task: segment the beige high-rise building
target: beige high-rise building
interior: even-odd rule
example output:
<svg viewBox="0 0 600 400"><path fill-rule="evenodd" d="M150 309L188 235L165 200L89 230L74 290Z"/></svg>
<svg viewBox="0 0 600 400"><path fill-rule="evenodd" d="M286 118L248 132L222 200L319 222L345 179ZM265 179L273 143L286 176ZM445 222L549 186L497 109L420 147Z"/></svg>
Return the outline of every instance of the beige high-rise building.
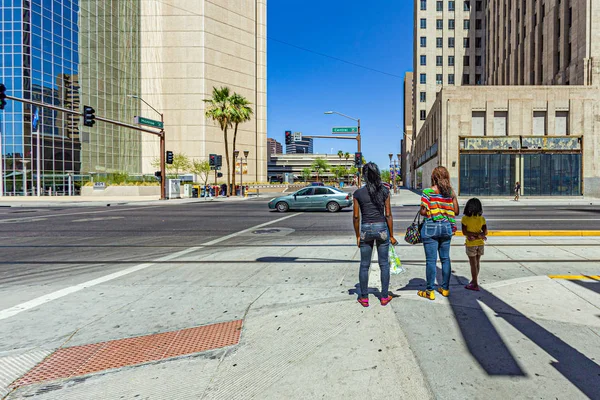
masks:
<svg viewBox="0 0 600 400"><path fill-rule="evenodd" d="M435 101L437 94L443 86L454 86L482 84L484 75L484 2L480 0L475 1L433 0L415 0L414 49L414 94L413 125L415 132L419 132L431 107Z"/></svg>
<svg viewBox="0 0 600 400"><path fill-rule="evenodd" d="M519 0L488 0L486 8L487 29L486 70L486 83L490 85L597 85L600 76L600 9L596 1L582 0L527 1Z"/></svg>
<svg viewBox="0 0 600 400"><path fill-rule="evenodd" d="M142 68L141 97L155 108L164 114L167 150L185 154L191 158L203 160L211 153L225 155L223 134L218 125L204 118L205 106L203 100L209 98L214 87L226 86L245 97L251 102L254 113L252 121L239 125L236 148L241 152L249 150L248 171L245 182L266 181L267 176L266 49L266 16L267 0L210 1L206 0L141 0L141 62ZM159 154L159 142L153 137L145 136L142 151L142 168L144 173L152 173L156 168L151 165ZM142 103L143 116L159 118L153 110ZM232 143L233 129L229 129L229 154L233 152ZM227 174L227 164L224 158L222 173Z"/></svg>
<svg viewBox="0 0 600 400"><path fill-rule="evenodd" d="M402 146L401 172L404 186L412 187L412 182L410 178L410 168L413 138L413 101L414 97L413 76L413 72L406 72L404 79L404 124Z"/></svg>

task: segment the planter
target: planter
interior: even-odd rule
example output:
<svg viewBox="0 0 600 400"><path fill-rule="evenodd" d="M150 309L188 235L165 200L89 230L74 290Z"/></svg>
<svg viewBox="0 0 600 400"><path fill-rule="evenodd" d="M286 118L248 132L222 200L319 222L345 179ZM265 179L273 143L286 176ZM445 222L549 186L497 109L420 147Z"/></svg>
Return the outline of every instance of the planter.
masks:
<svg viewBox="0 0 600 400"><path fill-rule="evenodd" d="M83 186L81 192L81 197L90 196L99 197L104 196L108 197L151 196L160 196L160 186L108 186L104 189L94 189L94 187L88 186Z"/></svg>

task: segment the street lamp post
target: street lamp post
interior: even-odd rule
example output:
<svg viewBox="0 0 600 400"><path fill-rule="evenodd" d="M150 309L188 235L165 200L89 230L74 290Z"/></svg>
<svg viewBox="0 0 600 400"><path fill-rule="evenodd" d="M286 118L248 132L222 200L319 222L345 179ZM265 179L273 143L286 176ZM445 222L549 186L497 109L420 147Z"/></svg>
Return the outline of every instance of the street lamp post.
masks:
<svg viewBox="0 0 600 400"><path fill-rule="evenodd" d="M240 154L239 150L234 150L234 160L237 165L238 159L238 158ZM233 194L236 195L236 189L237 188L233 187ZM241 161L241 157L239 158L240 162L240 172L242 168ZM241 181L240 183L240 189L241 187ZM240 190L240 196L241 194L241 188ZM234 171L235 169L235 164L234 166Z"/></svg>
<svg viewBox="0 0 600 400"><path fill-rule="evenodd" d="M333 114L336 114L355 121L357 122L357 134L356 138L357 142L357 150L360 154L361 152L361 135L360 118L354 118L336 111L327 111L324 113L329 115ZM361 177L360 170L359 168L358 177L358 187L360 187L361 183Z"/></svg>
<svg viewBox="0 0 600 400"><path fill-rule="evenodd" d="M245 163L241 162L240 177L240 195L244 194L243 179L243 168L244 164ZM246 150L243 152L246 165L248 165L247 160L249 153L249 152L250 151Z"/></svg>
<svg viewBox="0 0 600 400"><path fill-rule="evenodd" d="M398 153L397 156L399 172L398 176L402 179L402 173L403 175L401 159L402 154L400 153Z"/></svg>
<svg viewBox="0 0 600 400"><path fill-rule="evenodd" d="M165 144L164 118L164 114L160 112L155 108L138 95L127 95L128 97L140 100L141 101L153 110L160 115L162 127L160 133L160 158L161 180L160 184L161 186L160 192L161 191L160 200L166 200L166 178L165 155L166 151Z"/></svg>

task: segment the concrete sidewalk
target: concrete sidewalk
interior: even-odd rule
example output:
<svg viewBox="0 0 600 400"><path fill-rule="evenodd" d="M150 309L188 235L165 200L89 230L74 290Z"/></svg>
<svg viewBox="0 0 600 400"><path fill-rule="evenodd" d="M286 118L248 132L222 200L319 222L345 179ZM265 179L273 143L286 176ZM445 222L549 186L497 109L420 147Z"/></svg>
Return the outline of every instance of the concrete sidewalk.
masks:
<svg viewBox="0 0 600 400"><path fill-rule="evenodd" d="M263 231L250 230L222 240L218 245L204 246L105 283L64 296L2 320L0 327L0 373L11 371L14 380L57 348L83 345L222 322L243 319L242 336L238 345L187 356L18 387L6 399L116 399L120 398L175 399L347 399L361 393L370 398L451 399L600 398L598 379L600 372L600 291L594 278L600 269L600 237L578 238L490 238L482 261L481 292L468 292L463 287L469 278L469 265L460 237L452 245L453 272L450 297L428 301L415 295L424 283L424 258L422 246L399 245L398 249L407 272L391 277L391 288L397 296L388 307L382 307L373 295L370 308L361 308L353 293L357 284L359 253L351 234L337 237L303 236L295 232L292 217L270 225ZM0 287L0 313L25 301L22 287ZM64 289L79 282L54 282L34 290L41 294ZM369 285L375 293L379 285L378 264L372 263ZM581 280L553 279L548 275L582 276Z"/></svg>

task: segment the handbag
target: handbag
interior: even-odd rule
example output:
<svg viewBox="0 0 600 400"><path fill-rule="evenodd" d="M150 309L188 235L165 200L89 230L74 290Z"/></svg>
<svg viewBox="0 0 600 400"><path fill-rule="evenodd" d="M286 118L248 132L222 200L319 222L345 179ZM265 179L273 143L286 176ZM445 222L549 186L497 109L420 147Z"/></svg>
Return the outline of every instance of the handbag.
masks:
<svg viewBox="0 0 600 400"><path fill-rule="evenodd" d="M423 224L423 222L421 222L421 218L420 209L414 219L412 224L407 228L404 240L408 243L412 245L417 245L415 244L421 243L421 236L420 232Z"/></svg>

